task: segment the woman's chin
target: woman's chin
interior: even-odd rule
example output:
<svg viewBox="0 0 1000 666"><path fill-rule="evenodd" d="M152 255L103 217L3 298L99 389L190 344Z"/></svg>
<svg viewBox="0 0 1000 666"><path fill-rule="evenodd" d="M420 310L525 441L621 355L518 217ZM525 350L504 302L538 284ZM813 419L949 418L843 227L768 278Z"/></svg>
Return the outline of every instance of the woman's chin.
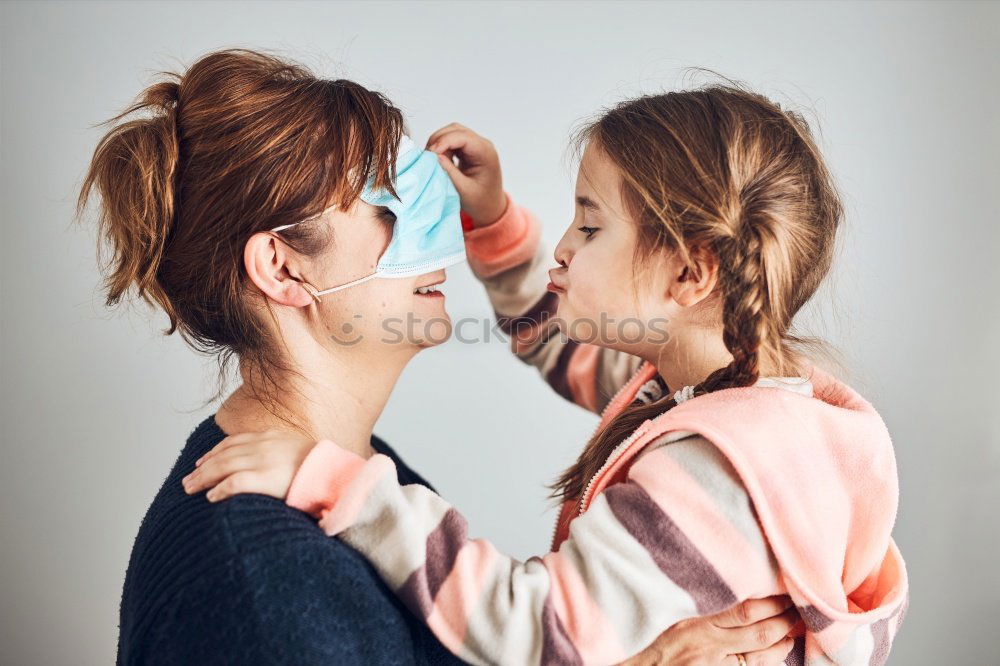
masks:
<svg viewBox="0 0 1000 666"><path fill-rule="evenodd" d="M447 313L443 312L439 318L429 322L421 331L422 335L418 341L418 347L422 349L433 347L440 345L447 341L451 336L452 332L452 323Z"/></svg>
<svg viewBox="0 0 1000 666"><path fill-rule="evenodd" d="M448 340L452 333L452 321L440 302L434 307L412 307L407 310L399 310L388 313L382 313L378 341L388 349L410 353L429 347L437 346Z"/></svg>
<svg viewBox="0 0 1000 666"><path fill-rule="evenodd" d="M427 298L429 302L413 309L407 318L411 324L407 326L406 338L408 342L418 349L437 346L447 341L452 333L452 322L444 306L444 297L441 295Z"/></svg>

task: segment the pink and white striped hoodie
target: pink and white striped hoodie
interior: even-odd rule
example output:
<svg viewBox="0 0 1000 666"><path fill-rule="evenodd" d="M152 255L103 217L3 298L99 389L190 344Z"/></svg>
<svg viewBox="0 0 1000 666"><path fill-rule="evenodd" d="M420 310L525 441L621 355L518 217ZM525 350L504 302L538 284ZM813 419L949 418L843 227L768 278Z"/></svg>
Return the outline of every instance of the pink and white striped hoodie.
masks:
<svg viewBox="0 0 1000 666"><path fill-rule="evenodd" d="M323 439L313 448L293 480L287 503L317 516L327 535L337 535L362 553L403 600L458 657L475 664L613 664L638 653L666 629L681 619L717 613L745 599L790 594L806 625L786 664L883 664L905 614L908 591L905 565L890 535L897 509L898 487L892 442L881 418L864 397L816 366L808 379L792 383L786 378L763 378L754 386L723 390L691 399L642 425L619 446L580 499L562 506L551 553L522 562L498 552L486 539L469 540L465 521L453 507L422 485L399 486L391 459L380 454L366 460ZM535 365L558 393L602 415L603 425L633 401L655 399L657 369L626 354L544 335L556 306L545 287L547 254L540 248L538 220L508 199L507 212L495 224L466 232L471 267L482 280L518 358Z"/></svg>

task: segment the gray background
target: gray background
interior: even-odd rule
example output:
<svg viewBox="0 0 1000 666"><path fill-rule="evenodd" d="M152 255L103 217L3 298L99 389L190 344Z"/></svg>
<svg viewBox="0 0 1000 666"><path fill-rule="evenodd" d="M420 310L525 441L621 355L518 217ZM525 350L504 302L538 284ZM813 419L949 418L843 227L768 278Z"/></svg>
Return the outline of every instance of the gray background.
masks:
<svg viewBox="0 0 1000 666"><path fill-rule="evenodd" d="M892 664L997 664L1000 578L996 507L1000 498L1000 433L997 380L1000 325L997 222L1000 6L988 3L425 4L47 3L2 6L2 346L2 452L0 482L0 662L15 664L107 664L114 659L119 595L130 547L143 514L191 429L215 408L197 409L214 384L213 364L189 351L177 337L163 338L165 318L142 307L108 313L97 287L93 225L71 225L72 199L100 131L91 127L124 107L159 69L180 67L209 50L232 45L273 49L308 63L324 75L348 77L385 92L404 109L418 142L447 121L460 121L492 138L502 153L507 189L542 218L551 245L571 218L574 169L563 153L573 123L630 94L686 85L684 66L707 66L809 110L821 122L822 144L845 196L849 220L835 274L806 317L847 358L853 384L878 407L894 436L901 480L901 507L895 533L912 577L912 609L895 648ZM377 430L468 516L472 530L520 558L546 550L554 516L543 485L572 460L597 418L555 397L531 371L510 358L502 341L462 345L455 341L423 354L408 368ZM445 287L453 318L489 316L486 298L465 267L458 267Z"/></svg>

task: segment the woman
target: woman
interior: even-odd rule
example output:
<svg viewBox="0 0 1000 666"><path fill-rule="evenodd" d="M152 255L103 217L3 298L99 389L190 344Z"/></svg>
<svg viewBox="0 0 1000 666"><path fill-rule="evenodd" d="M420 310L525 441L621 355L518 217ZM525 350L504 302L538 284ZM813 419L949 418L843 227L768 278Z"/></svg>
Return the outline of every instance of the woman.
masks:
<svg viewBox="0 0 1000 666"><path fill-rule="evenodd" d="M386 454L397 464L399 482L428 485L371 432L402 369L419 350L447 337L450 327L441 296L427 290L445 280L444 266L455 261L454 240L461 241L456 194L435 160L430 170L425 158L401 165L402 115L388 100L349 81L319 80L302 67L251 51L233 50L208 54L181 75L150 87L98 144L80 196L81 210L95 189L101 198L99 233L111 252L106 281L108 305L117 303L131 291L163 309L171 323L166 333L179 332L196 351L217 356L224 370L235 359L243 382L193 431L143 521L131 555L121 606L118 663L458 663L415 617L402 606L357 553L338 540L328 539L306 514L258 495L216 505L184 493L179 482L199 458L230 433L289 427L309 438L336 431L342 444L360 455ZM722 615L673 626L640 659L650 663L720 663L729 655L763 650L788 632L787 603L775 599L753 602ZM400 342L386 342L382 325L409 316L438 322L433 328L414 331ZM416 220L393 229L399 211ZM125 120L135 111L148 111L149 116Z"/></svg>

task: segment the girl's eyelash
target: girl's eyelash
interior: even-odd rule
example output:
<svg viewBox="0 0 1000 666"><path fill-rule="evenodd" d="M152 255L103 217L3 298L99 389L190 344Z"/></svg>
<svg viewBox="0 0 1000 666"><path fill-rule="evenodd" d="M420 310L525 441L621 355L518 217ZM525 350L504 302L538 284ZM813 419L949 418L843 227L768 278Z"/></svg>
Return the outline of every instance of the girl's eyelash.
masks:
<svg viewBox="0 0 1000 666"><path fill-rule="evenodd" d="M587 234L587 238L592 237L594 233L599 229L595 227L582 226L577 229Z"/></svg>
<svg viewBox="0 0 1000 666"><path fill-rule="evenodd" d="M382 208L378 214L379 218L386 222L391 223L395 223L396 219L396 215L388 208Z"/></svg>

